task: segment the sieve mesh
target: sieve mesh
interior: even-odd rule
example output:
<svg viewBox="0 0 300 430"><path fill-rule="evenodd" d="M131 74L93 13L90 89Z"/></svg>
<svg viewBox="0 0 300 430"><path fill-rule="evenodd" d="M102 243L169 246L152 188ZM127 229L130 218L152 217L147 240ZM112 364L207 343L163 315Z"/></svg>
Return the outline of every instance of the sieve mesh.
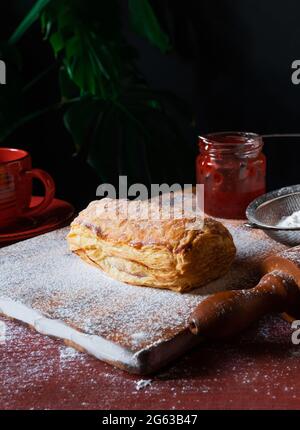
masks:
<svg viewBox="0 0 300 430"><path fill-rule="evenodd" d="M250 226L262 229L272 238L278 241L286 244L290 246L294 246L300 244L300 227L287 228L277 226L278 222L284 217L291 215L296 211L300 211L300 184L276 190L259 197L250 204L247 209L246 212L247 217L250 222Z"/></svg>

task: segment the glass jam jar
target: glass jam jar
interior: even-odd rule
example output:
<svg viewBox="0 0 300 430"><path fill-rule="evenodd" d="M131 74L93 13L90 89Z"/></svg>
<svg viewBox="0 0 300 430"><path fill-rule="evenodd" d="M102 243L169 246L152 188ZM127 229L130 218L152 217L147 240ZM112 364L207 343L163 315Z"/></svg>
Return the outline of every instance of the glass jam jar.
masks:
<svg viewBox="0 0 300 430"><path fill-rule="evenodd" d="M200 153L197 157L196 162L196 173L197 183L204 184L204 208L206 213L210 215L223 218L240 219L245 218L245 211L249 203L258 196L265 193L266 158L262 152L263 144L262 138L258 135L253 133L239 132L222 132L220 133L213 133L199 138L199 149Z"/></svg>

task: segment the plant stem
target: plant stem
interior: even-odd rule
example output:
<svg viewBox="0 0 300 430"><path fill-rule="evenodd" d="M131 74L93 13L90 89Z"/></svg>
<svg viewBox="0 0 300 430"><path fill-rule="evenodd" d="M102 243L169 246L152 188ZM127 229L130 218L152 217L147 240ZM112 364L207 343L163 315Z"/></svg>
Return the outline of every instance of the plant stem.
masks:
<svg viewBox="0 0 300 430"><path fill-rule="evenodd" d="M130 120L134 122L142 131L147 137L150 137L147 130L145 128L143 124L132 114L128 110L127 108L120 103L116 101L111 102L114 104L130 118Z"/></svg>
<svg viewBox="0 0 300 430"><path fill-rule="evenodd" d="M14 44L18 42L23 35L31 26L35 21L37 21L43 9L46 7L50 0L37 0L25 17L23 19L19 25L9 39L9 44Z"/></svg>
<svg viewBox="0 0 300 430"><path fill-rule="evenodd" d="M4 131L1 135L0 141L1 140L2 141L8 137L10 135L19 127L49 112L63 108L66 105L74 103L80 100L80 96L75 98L58 102L54 104L38 110L31 113L21 118L13 124L10 126L9 130Z"/></svg>
<svg viewBox="0 0 300 430"><path fill-rule="evenodd" d="M52 64L40 73L23 87L22 92L24 93L28 91L40 80L45 76L52 70L57 66L56 63L54 63Z"/></svg>

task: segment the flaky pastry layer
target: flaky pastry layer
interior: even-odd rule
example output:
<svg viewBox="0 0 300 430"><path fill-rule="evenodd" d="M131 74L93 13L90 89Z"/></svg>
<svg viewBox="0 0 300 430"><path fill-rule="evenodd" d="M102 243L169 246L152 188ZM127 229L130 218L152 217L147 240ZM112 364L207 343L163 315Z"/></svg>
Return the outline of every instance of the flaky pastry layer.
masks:
<svg viewBox="0 0 300 430"><path fill-rule="evenodd" d="M180 292L185 292L205 284L221 276L227 272L235 256L236 250L231 235L223 224L211 218L197 220L194 216L176 217L157 219L147 219L131 216L126 213L128 201L118 200L118 208L116 213L116 201L108 198L93 202L72 222L70 232L67 238L70 249L87 262L95 265L112 277L120 281L135 285L169 289ZM151 202L151 209L161 211L157 202ZM148 209L147 202L138 202L142 205L141 212ZM137 202L130 202L129 206L132 210ZM199 228L195 228L195 222L199 222Z"/></svg>

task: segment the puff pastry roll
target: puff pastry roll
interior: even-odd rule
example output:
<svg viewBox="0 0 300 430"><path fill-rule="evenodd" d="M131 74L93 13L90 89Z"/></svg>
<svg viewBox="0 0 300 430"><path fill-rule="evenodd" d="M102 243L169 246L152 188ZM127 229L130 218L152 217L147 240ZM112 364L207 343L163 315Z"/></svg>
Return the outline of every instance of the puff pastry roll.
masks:
<svg viewBox="0 0 300 430"><path fill-rule="evenodd" d="M225 274L228 270L235 256L236 250L230 233L223 224L211 218L202 219L201 228L190 228L191 222L195 222L195 215L157 219L145 219L126 215L127 204L131 209L138 203L135 201L105 199L94 201L75 218L71 225L70 231L67 237L70 249L84 260L98 267L109 276L123 282L134 285L169 289L179 292L185 292L204 285L213 280ZM157 200L150 203L152 209L162 210ZM139 202L140 208L149 210L148 201ZM118 211L116 214L116 201L118 205Z"/></svg>

